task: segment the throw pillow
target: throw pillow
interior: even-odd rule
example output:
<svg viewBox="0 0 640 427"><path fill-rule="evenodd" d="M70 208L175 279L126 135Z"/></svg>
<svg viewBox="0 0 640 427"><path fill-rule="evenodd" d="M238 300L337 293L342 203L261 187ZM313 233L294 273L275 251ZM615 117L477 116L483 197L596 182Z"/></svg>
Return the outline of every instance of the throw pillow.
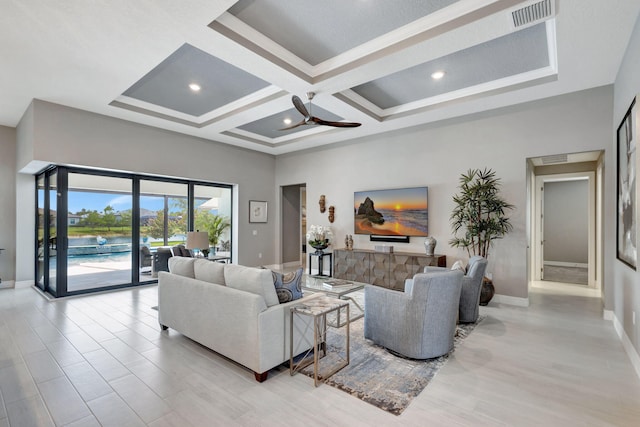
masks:
<svg viewBox="0 0 640 427"><path fill-rule="evenodd" d="M194 269L194 258L187 258L178 256L174 256L168 259L168 264L169 270L171 273L179 275L190 278L195 278Z"/></svg>
<svg viewBox="0 0 640 427"><path fill-rule="evenodd" d="M194 269L195 279L196 279L208 282L225 286L224 271L224 264L218 262L214 262L203 259L195 259L194 265Z"/></svg>
<svg viewBox="0 0 640 427"><path fill-rule="evenodd" d="M263 296L266 305L269 307L280 304L273 284L272 274L270 270L263 270L256 268L242 266L231 264L224 264L224 277L226 286L232 288L241 290Z"/></svg>
<svg viewBox="0 0 640 427"><path fill-rule="evenodd" d="M294 272L284 274L278 272L272 271L273 283L280 303L285 303L299 299L303 297L301 282L304 269L300 268Z"/></svg>
<svg viewBox="0 0 640 427"><path fill-rule="evenodd" d="M457 269L461 271L462 271L463 274L466 274L466 268L464 264L461 260L458 260L452 265L451 270L455 270Z"/></svg>

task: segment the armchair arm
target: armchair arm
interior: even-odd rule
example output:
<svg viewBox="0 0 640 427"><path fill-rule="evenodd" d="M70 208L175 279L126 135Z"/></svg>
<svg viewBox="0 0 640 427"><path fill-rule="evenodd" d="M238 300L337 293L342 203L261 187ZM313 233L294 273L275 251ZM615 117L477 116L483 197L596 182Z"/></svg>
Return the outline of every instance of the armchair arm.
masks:
<svg viewBox="0 0 640 427"><path fill-rule="evenodd" d="M425 269L424 270L423 273L428 273L443 272L450 271L449 269L445 267L427 266L423 268Z"/></svg>
<svg viewBox="0 0 640 427"><path fill-rule="evenodd" d="M412 279L405 279L404 290L404 291L406 294L410 294L412 291L414 280Z"/></svg>

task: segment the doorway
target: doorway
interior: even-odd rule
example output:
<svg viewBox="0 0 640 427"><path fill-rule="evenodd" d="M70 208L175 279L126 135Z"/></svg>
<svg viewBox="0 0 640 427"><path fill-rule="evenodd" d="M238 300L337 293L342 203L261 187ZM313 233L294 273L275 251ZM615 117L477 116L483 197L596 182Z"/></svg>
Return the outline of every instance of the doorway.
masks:
<svg viewBox="0 0 640 427"><path fill-rule="evenodd" d="M282 255L281 253L282 267L284 270L292 268L302 267L306 267L306 184L296 184L281 187L282 212L281 227Z"/></svg>
<svg viewBox="0 0 640 427"><path fill-rule="evenodd" d="M538 176L536 180L536 191L540 192L539 197L541 209L541 215L539 215L541 239L540 254L541 259L540 272L540 280L585 285L589 285L590 269L595 263L589 261L589 256L596 254L593 246L595 229L594 216L595 209L593 205L595 201L593 196L594 173L590 172L585 175L581 173L575 174L559 174Z"/></svg>
<svg viewBox="0 0 640 427"><path fill-rule="evenodd" d="M531 175L531 221L530 282L567 283L597 289L601 287L602 239L597 238L602 223L601 199L602 177L602 151L584 153L568 154L530 159Z"/></svg>

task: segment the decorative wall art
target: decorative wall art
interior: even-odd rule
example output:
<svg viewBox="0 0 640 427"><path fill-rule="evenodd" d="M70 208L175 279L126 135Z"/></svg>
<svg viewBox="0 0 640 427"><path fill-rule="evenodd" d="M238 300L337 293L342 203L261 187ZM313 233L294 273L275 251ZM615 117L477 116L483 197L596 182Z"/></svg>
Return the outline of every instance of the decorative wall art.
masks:
<svg viewBox="0 0 640 427"><path fill-rule="evenodd" d="M636 231L637 223L636 214L637 210L636 201L636 143L637 139L636 128L636 99L634 99L617 130L617 252L617 258L635 270L637 263L637 252Z"/></svg>
<svg viewBox="0 0 640 427"><path fill-rule="evenodd" d="M249 223L267 223L267 201L261 201L249 200Z"/></svg>

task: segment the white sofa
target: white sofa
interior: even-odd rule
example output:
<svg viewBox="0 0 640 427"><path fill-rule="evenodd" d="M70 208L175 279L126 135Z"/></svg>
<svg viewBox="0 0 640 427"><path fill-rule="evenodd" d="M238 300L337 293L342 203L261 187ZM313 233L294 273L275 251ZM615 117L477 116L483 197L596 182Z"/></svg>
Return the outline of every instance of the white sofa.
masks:
<svg viewBox="0 0 640 427"><path fill-rule="evenodd" d="M291 302L280 304L275 289L271 270L212 262L207 260L172 256L169 261L170 272L159 272L158 293L159 322L163 330L170 328L254 371L255 377L259 382L266 380L269 370L289 360L290 326L290 308L320 295L313 294ZM304 318L295 317L294 354L298 354L308 349L313 341L313 326Z"/></svg>

